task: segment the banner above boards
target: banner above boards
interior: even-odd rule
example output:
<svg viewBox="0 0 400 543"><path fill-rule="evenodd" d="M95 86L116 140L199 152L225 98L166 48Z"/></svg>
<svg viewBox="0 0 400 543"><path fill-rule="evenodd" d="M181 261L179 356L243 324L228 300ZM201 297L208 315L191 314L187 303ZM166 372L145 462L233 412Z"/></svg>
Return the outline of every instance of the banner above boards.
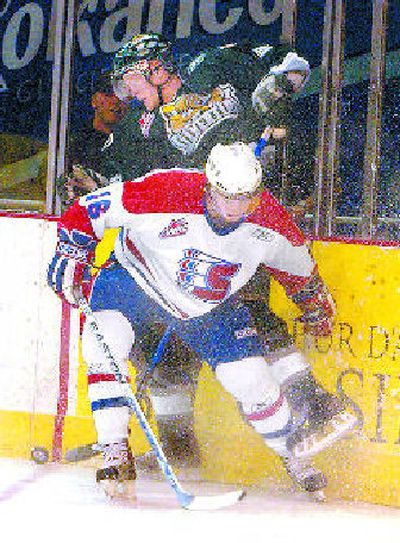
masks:
<svg viewBox="0 0 400 543"><path fill-rule="evenodd" d="M192 54L209 46L238 41L250 40L256 44L265 43L277 44L281 37L283 27L290 17L289 3L283 0L183 0L82 0L77 17L77 35L74 64L74 89L78 96L76 108L83 107L79 95L88 98L88 88L93 85L93 74L110 67L115 51L134 34L151 31L162 33L172 42L179 55ZM36 137L46 138L50 108L52 59L54 53L55 19L57 0L38 0L23 3L19 0L4 0L0 4L0 131L24 133ZM324 13L325 0L297 0L297 15L296 47L315 67L321 63ZM345 52L347 57L369 52L373 1L349 4L346 13L346 29ZM400 48L400 13L390 6L388 33L388 49Z"/></svg>

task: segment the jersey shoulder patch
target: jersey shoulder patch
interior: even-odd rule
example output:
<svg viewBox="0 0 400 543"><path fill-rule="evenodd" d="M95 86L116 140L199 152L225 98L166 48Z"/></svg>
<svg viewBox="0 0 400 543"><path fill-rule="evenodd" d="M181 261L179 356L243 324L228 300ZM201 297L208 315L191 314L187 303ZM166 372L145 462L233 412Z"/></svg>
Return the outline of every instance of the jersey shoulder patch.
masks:
<svg viewBox="0 0 400 543"><path fill-rule="evenodd" d="M248 217L246 221L272 230L285 237L292 244L296 246L303 245L306 241L305 236L293 220L290 214L286 208L278 202L270 192L266 190L263 192L260 205L253 214Z"/></svg>

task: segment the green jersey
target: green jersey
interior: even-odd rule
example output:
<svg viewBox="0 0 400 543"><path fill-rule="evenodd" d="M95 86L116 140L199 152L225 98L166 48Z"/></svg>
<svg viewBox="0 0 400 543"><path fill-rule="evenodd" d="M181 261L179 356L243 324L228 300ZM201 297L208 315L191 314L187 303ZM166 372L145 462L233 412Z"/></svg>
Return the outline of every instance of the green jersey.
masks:
<svg viewBox="0 0 400 543"><path fill-rule="evenodd" d="M252 94L258 83L269 70L272 65L278 66L287 53L287 49L267 47L267 52L261 57L251 50L234 45L206 50L195 57L181 70L182 86L173 101L167 104L163 104L155 111L150 113L140 108L133 108L115 129L113 147L109 154L110 158L105 175L111 177L120 174L123 180L139 177L151 170L161 168L184 167L202 168L212 147L217 143L229 143L234 141L257 142L267 124L282 125L282 110L287 112L289 108L288 93L283 93L281 100L272 100L267 112L260 113L253 107Z"/></svg>

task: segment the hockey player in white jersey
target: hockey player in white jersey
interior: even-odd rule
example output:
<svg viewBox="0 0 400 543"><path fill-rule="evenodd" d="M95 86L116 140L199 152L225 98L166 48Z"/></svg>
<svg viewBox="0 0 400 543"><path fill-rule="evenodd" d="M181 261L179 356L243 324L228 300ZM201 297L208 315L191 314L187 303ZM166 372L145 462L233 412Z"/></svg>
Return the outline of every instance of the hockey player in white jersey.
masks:
<svg viewBox="0 0 400 543"><path fill-rule="evenodd" d="M304 238L286 210L261 185L262 169L251 148L241 142L228 145L216 145L210 153L205 171L177 169L155 171L135 181L112 185L80 198L60 219L58 245L48 273L49 285L69 302L75 305L77 290L90 286L90 305L103 329L106 340L118 362L121 374L128 375L127 362L134 340L144 334L149 323L157 322L173 327L175 333L209 365L224 388L234 396L249 424L263 437L265 444L279 455L288 473L300 488L308 492L318 491L326 485L326 478L306 459L296 458L289 444L293 423L289 405L263 356L263 349L249 311L235 296L254 274L259 265L264 266L282 285L301 310L306 332L315 335L329 335L332 325L333 303L319 275ZM127 487L136 477L134 464L127 440L130 412L121 385L110 370L107 359L90 330L85 326L82 339L83 354L87 364L89 393L99 443L104 451L104 467L97 472L97 481L117 480ZM89 271L95 248L107 228L120 228L112 259L100 272L91 285ZM287 362L302 358L302 354L295 350L286 354Z"/></svg>
<svg viewBox="0 0 400 543"><path fill-rule="evenodd" d="M161 36L154 34L136 35L118 51L114 60L113 78L115 85L140 101L143 106L130 111L114 132L113 159L108 162L111 169L108 173L122 172L125 179L137 177L154 168L185 167L203 167L211 148L217 143L227 144L239 140L254 144L256 154L261 153L266 138L259 139L262 132L264 136L281 137L289 125L295 95L300 92L308 78L310 70L309 63L290 47L265 45L256 49L244 43L206 49L197 55L185 67L181 62L179 67L171 44ZM251 311L274 372L295 411L298 431L292 433L292 443L304 454L321 450L334 440L348 433L356 422L356 417L350 413L339 397L327 391L315 380L310 367L304 360L281 360L283 351L291 347L292 341L287 331L286 323L268 308L269 289L266 275L261 268L238 295ZM150 395L155 399L160 393L169 395L174 383L188 382L184 406L190 447L194 442L192 433L193 401L200 364L193 363L193 356L176 344L176 338L168 345L170 358L175 361L175 368L182 367L181 374L162 363L157 366L150 384ZM273 188L277 172L263 161L265 166L263 183L275 194L281 194L277 187ZM154 403L162 440L171 433L172 424L165 424L165 417L158 418L158 405ZM142 342L143 352L148 359L154 347L145 337ZM172 445L177 439L165 439ZM189 364L181 361L190 358ZM180 446L187 447L181 439Z"/></svg>

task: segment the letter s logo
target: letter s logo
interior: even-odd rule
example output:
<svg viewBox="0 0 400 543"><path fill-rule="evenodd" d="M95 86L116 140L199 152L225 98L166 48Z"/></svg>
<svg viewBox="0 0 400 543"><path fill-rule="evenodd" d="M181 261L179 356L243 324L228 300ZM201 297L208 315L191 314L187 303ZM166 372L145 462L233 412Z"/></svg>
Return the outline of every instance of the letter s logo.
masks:
<svg viewBox="0 0 400 543"><path fill-rule="evenodd" d="M230 292L231 286L231 280L238 272L241 266L240 264L231 263L209 255L195 249L185 249L184 256L179 262L179 269L177 273L178 283L195 297L203 301L210 303L217 303L221 302L227 298Z"/></svg>

